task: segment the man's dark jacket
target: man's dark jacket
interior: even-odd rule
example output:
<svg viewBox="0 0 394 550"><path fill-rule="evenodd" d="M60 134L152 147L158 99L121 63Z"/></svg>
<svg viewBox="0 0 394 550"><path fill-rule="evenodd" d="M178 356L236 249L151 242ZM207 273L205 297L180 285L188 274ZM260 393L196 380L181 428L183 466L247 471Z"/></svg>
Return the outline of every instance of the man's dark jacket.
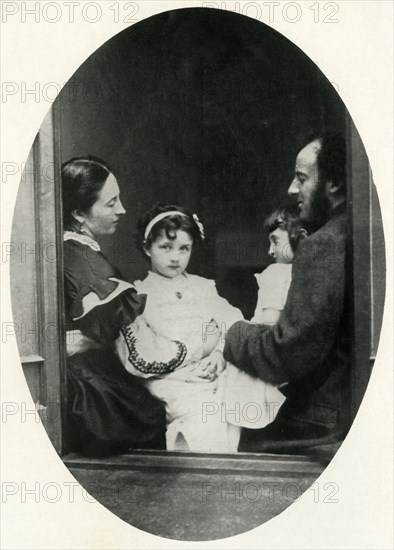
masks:
<svg viewBox="0 0 394 550"><path fill-rule="evenodd" d="M351 318L351 301L350 272L348 264L347 239L348 226L345 204L332 211L332 216L328 222L299 245L294 259L291 283L285 307L281 314L278 324L274 326L259 325L241 321L233 325L228 332L224 351L225 358L239 368L254 376L276 385L284 384L280 389L287 397L274 422L263 429L242 429L239 451L298 452L321 445L329 445L344 438L349 428L350 406L350 372L351 350L350 330Z"/></svg>

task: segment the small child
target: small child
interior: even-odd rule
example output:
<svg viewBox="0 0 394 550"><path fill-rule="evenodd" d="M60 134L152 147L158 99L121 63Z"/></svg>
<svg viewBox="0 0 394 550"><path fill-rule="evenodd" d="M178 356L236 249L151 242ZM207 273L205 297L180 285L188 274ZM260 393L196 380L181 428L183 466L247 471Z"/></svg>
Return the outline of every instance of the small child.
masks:
<svg viewBox="0 0 394 550"><path fill-rule="evenodd" d="M276 324L279 319L280 313L284 307L291 281L292 265L295 251L300 241L306 236L306 232L301 225L298 206L292 206L278 207L266 220L264 225L269 235L270 247L268 253L275 262L267 267L262 273L255 275L259 287L258 298L254 316L250 321L261 324Z"/></svg>
<svg viewBox="0 0 394 550"><path fill-rule="evenodd" d="M154 206L138 224L141 245L144 253L150 259L151 267L146 279L134 282L138 293L147 295L146 307L142 315L143 320L156 334L186 346L187 354L182 356L168 370L165 363L158 361L152 365L151 359L154 352L148 339L144 342L137 325L125 328L117 343L118 354L128 371L143 378L146 386L151 393L165 402L167 414L167 449L222 452L237 451L239 429L234 433L222 416L220 408L222 404L217 393L219 374L227 367L222 353L224 345L224 331L235 322L243 319L242 313L218 295L214 281L186 272L194 245L204 238L203 228L197 217L177 206Z"/></svg>
<svg viewBox="0 0 394 550"><path fill-rule="evenodd" d="M295 206L285 206L277 209L267 218L264 225L269 234L270 247L268 254L274 259L275 263L269 266L261 273L255 275L259 287L257 303L254 315L250 322L261 324L275 325L279 321L280 314L285 305L291 281L292 265L295 251L299 243L306 235L306 231L301 226L299 215L299 209ZM236 425L254 429L263 428L274 419L285 399L277 388L238 369L229 363L224 379L223 398L229 410L240 410L238 421L229 417L228 421Z"/></svg>

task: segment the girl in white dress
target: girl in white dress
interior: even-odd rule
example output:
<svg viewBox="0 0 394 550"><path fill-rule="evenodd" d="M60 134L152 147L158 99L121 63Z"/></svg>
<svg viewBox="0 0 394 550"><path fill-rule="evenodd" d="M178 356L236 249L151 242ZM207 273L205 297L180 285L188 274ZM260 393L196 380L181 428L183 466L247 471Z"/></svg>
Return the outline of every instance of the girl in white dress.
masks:
<svg viewBox="0 0 394 550"><path fill-rule="evenodd" d="M264 225L269 235L270 247L268 253L275 262L267 267L263 272L255 275L259 288L257 302L254 315L250 322L273 325L278 322L280 314L284 307L291 281L292 265L295 251L299 243L306 235L305 229L301 227L298 206L285 206L277 209L267 218ZM254 429L263 428L274 419L285 399L281 392L275 387L238 369L234 366L229 364L226 374L221 379L225 379L223 398L229 410L240 409L239 422L233 421L237 425Z"/></svg>
<svg viewBox="0 0 394 550"><path fill-rule="evenodd" d="M223 356L224 338L226 330L235 322L243 319L242 313L218 295L214 281L195 275L190 274L186 271L194 244L204 238L202 225L196 215L191 215L178 206L156 206L150 210L139 224L139 231L143 251L150 260L151 268L144 280L134 282L138 293L147 295L146 307L142 315L143 320L155 333L173 341L181 342L186 346L187 354L182 363L168 368L168 364L152 361L154 354L149 338L144 338L144 332L137 323L124 328L117 344L117 352L126 368L135 375L143 377L150 392L165 402L167 414L167 449L219 452L237 451L240 430L231 426L224 417L223 405L218 387L219 376L226 366Z"/></svg>

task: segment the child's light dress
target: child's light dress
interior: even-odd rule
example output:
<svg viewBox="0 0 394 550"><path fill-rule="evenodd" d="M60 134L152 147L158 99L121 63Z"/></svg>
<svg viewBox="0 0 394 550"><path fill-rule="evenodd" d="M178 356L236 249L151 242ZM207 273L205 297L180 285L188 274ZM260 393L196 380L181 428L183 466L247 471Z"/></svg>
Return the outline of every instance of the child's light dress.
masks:
<svg viewBox="0 0 394 550"><path fill-rule="evenodd" d="M274 309L282 311L286 303L288 291L291 283L292 275L292 264L276 263L270 265L261 273L255 275L259 288L258 297L255 312L251 322L258 323L266 323L267 319L264 313L264 309Z"/></svg>
<svg viewBox="0 0 394 550"><path fill-rule="evenodd" d="M188 351L185 359L170 372L164 372L158 375L151 372L141 372L141 367L135 368L130 358L125 333L120 336L116 345L118 354L127 370L133 374L144 378L146 386L152 394L166 402L167 418L167 448L173 450L186 449L205 452L229 452L237 450L240 429L230 428L224 417L222 397L218 389L218 378L211 380L193 377L193 371L199 370L208 358L203 356L203 346L207 355L217 350L223 351L225 333L234 322L243 319L242 313L218 295L214 281L187 273L173 279L150 272L143 281L136 281L135 286L139 294L147 294L146 307L141 317L156 333L168 339L184 343ZM141 357L151 361L155 351L149 348L150 344L149 339L145 341L139 327L138 317L133 328L137 342L132 342Z"/></svg>
<svg viewBox="0 0 394 550"><path fill-rule="evenodd" d="M222 397L225 402L228 411L234 410L233 416L227 415L227 421L236 425L254 429L263 428L275 419L280 407L285 400L284 395L274 386L258 378L253 377L228 363L228 367L221 377ZM292 264L285 264L279 263L270 265L261 273L255 275L259 288L258 297L254 316L250 322L261 324L273 324L269 311L273 309L280 311L284 308L291 281Z"/></svg>

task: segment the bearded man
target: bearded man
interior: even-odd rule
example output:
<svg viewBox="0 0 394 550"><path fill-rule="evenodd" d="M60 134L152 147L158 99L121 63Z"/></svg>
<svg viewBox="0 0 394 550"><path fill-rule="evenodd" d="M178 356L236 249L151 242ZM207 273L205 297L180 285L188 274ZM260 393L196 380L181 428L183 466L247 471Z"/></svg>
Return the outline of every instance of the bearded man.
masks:
<svg viewBox="0 0 394 550"><path fill-rule="evenodd" d="M238 450L244 452L300 453L322 449L336 450L350 427L351 366L351 293L348 245L348 228L346 198L346 148L344 139L338 135L321 135L309 141L297 156L294 177L287 193L297 198L301 219L310 236L301 242L296 252L293 265L292 280L286 303L276 326L258 325L243 321L235 323L228 331L224 352L225 359L251 375L278 386L286 399L273 422L263 429L243 428Z"/></svg>

